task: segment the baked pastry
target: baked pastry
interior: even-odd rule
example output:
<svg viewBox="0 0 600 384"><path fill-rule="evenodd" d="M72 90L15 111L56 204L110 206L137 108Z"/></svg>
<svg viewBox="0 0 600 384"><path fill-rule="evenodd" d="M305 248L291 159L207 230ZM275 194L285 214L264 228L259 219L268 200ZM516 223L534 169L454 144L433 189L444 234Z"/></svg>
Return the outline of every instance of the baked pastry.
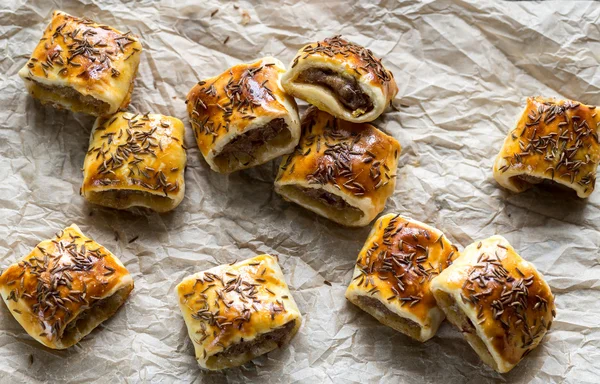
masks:
<svg viewBox="0 0 600 384"><path fill-rule="evenodd" d="M298 142L300 134L299 119L295 100L284 92L280 85L280 77L286 70L280 61L271 57L265 57L252 63L236 65L218 76L201 81L191 89L187 97L187 109L199 149L212 169L217 172L228 173L262 164L292 151Z"/></svg>
<svg viewBox="0 0 600 384"><path fill-rule="evenodd" d="M58 108L64 108L97 116L110 115L129 104L134 80L140 59L142 45L130 32L124 33L106 25L96 23L86 18L78 18L59 11L54 11L51 22L27 63L19 72L19 76L23 79L30 94L44 104L50 104Z"/></svg>
<svg viewBox="0 0 600 384"><path fill-rule="evenodd" d="M294 300L290 293L281 270L275 258L269 255L262 255L234 264L222 265L187 277L176 287L180 308L195 348L196 358L201 367L211 370L217 370L239 366L288 342L297 332L301 324L301 316Z"/></svg>
<svg viewBox="0 0 600 384"><path fill-rule="evenodd" d="M142 115L125 112L120 112L109 118L97 118L91 135L89 149L85 158L83 170L84 175L81 194L91 203L118 209L126 209L132 207L146 207L158 212L165 212L173 209L179 205L185 193L184 172L186 164L186 155L184 143L184 125L178 118L156 114L146 114Z"/></svg>
<svg viewBox="0 0 600 384"><path fill-rule="evenodd" d="M346 294L347 299L382 323L423 343L433 337L445 317L443 312L438 307L429 287L432 280L458 256L457 248L449 242L442 232L421 222L400 215L388 214L377 219L358 257L352 280L347 289Z"/></svg>
<svg viewBox="0 0 600 384"><path fill-rule="evenodd" d="M438 304L452 324L457 326L469 343L484 362L500 373L508 372L526 355L537 346L551 326L555 312L554 298L548 285L533 265L520 257L506 239L500 236L494 236L480 242L469 245L454 263L433 280L431 288Z"/></svg>
<svg viewBox="0 0 600 384"><path fill-rule="evenodd" d="M394 192L398 156L401 150L400 144L394 139L367 123L357 124L338 119L314 107L310 107L302 118L302 136L299 144L293 153L283 158L275 183L275 191L285 198L335 222L348 226L366 226L383 210L386 200Z"/></svg>
<svg viewBox="0 0 600 384"><path fill-rule="evenodd" d="M594 106L585 105L575 101L538 97L530 98L514 129L509 133L495 161L493 169L494 177L500 185L514 192L521 192L544 181L557 183L576 191L577 195L582 198L588 197L594 191L597 167L600 160L600 143L598 138L597 127L600 121Z"/></svg>
<svg viewBox="0 0 600 384"><path fill-rule="evenodd" d="M53 239L40 242L32 252L9 267L0 276L0 294L12 314L30 336L47 347L54 349L65 349L77 343L101 323L111 317L126 300L134 286L131 276L120 260L104 247L84 235L76 225L73 224L56 235Z"/></svg>
<svg viewBox="0 0 600 384"><path fill-rule="evenodd" d="M307 102L341 119L357 123L373 121L383 113L385 109L397 94L398 90L392 73L383 66L380 59L376 58L370 50L356 44L347 41L339 36L335 36L319 42L309 44L299 50L289 69L282 78L282 87L291 95Z"/></svg>

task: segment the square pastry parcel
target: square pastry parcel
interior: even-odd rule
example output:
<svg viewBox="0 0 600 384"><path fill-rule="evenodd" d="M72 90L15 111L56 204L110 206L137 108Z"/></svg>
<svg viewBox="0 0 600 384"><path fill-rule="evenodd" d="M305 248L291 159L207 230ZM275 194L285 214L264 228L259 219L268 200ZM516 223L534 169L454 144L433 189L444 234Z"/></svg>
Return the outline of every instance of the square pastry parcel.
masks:
<svg viewBox="0 0 600 384"><path fill-rule="evenodd" d="M395 189L397 164L401 149L400 144L395 139L367 123L353 123L339 119L312 106L307 111L303 117L301 125L302 132L299 144L291 154L283 157L275 182L275 191L285 199L296 203L337 223L348 226L364 226L370 223L384 208L386 202Z"/></svg>
<svg viewBox="0 0 600 384"><path fill-rule="evenodd" d="M91 135L89 149L85 158L83 170L84 176L81 193L91 203L118 209L126 209L132 207L145 207L158 212L165 212L173 209L179 205L185 194L184 173L186 162L186 154L184 144L184 127L181 121L173 117L148 113L143 115L124 112L120 112L109 118L97 118Z"/></svg>
<svg viewBox="0 0 600 384"><path fill-rule="evenodd" d="M123 33L113 28L88 19L75 17L60 11L54 11L50 23L28 61L19 73L31 95L45 104L50 104L56 107L69 109L75 112L82 112L97 116L112 114L128 105L142 50L142 46L138 39L129 33Z"/></svg>
<svg viewBox="0 0 600 384"><path fill-rule="evenodd" d="M520 116L515 127L507 136L493 166L494 177L500 185L514 192L522 192L538 184L555 184L575 191L579 197L586 198L592 193L595 187L597 168L600 161L600 141L598 136L597 127L600 122L600 116L597 116L596 107L569 100L557 100L552 98L530 97L524 110Z"/></svg>
<svg viewBox="0 0 600 384"><path fill-rule="evenodd" d="M300 126L296 103L293 97L286 94L281 87L280 79L286 69L278 59L266 57L253 62L236 65L219 75L199 82L190 90L186 101L188 114L199 149L213 171L227 173L259 165L292 151L298 142L300 134Z"/></svg>
<svg viewBox="0 0 600 384"><path fill-rule="evenodd" d="M465 248L458 259L432 282L431 288L438 304L445 313L449 321L456 326L484 362L500 373L508 372L539 344L551 326L555 313L554 297L544 278L532 264L521 258L507 240L501 236L494 236L480 242L472 244Z"/></svg>
<svg viewBox="0 0 600 384"><path fill-rule="evenodd" d="M268 255L262 255L234 264L223 265L186 277L176 288L180 307L191 339L195 348L196 358L201 367L211 370L217 370L241 365L286 343L295 335L301 324L301 315L284 279L283 274L275 257Z"/></svg>
<svg viewBox="0 0 600 384"><path fill-rule="evenodd" d="M352 280L346 291L346 298L351 302L374 317L382 323L413 338L422 342L426 341L434 336L445 317L443 312L437 305L430 288L431 281L450 265L457 256L456 247L449 242L442 232L421 222L398 215L390 214L378 218L357 260Z"/></svg>
<svg viewBox="0 0 600 384"><path fill-rule="evenodd" d="M77 226L73 224L59 233L52 239L40 242L30 253L11 266L0 275L0 293L11 313L29 335L39 342L52 349L65 349L77 343L101 323L111 317L125 301L133 288L133 279L120 260L104 247L84 235Z"/></svg>

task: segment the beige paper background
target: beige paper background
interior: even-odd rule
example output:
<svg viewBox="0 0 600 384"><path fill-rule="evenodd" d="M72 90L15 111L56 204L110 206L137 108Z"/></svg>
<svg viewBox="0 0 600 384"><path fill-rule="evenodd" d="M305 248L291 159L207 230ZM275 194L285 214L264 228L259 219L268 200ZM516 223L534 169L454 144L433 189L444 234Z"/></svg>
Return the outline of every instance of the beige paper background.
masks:
<svg viewBox="0 0 600 384"><path fill-rule="evenodd" d="M0 263L4 267L30 251L37 243L73 222L120 257L134 276L136 287L124 308L75 347L65 351L48 350L31 339L0 304L0 382L148 382L369 383L373 382L466 383L508 382L527 383L596 383L600 381L600 191L586 201L568 194L534 190L516 196L501 190L491 176L492 161L527 96L540 94L574 99L599 105L600 4L588 2L517 3L448 1L430 2L289 0L257 2L177 1L26 1L7 0L0 2ZM370 229L346 229L282 200L272 189L277 162L227 176L211 172L196 147L185 112L184 97L197 80L218 74L234 64L271 54L288 64L301 45L339 33L372 49L394 73L400 90L395 103L398 111L390 111L375 123L398 139L403 146L396 190L385 211L405 214L438 227L462 248L473 241L501 233L544 273L557 298L558 315L543 344L509 374L500 375L485 367L458 333L445 323L434 339L422 345L382 325L344 300L354 261ZM188 151L185 200L171 214L132 214L87 205L78 194L82 166L93 118L41 106L28 96L17 73L36 44L54 9L93 19L142 36L144 49L130 109L172 115L185 120ZM278 254L294 296L304 316L304 325L290 345L243 367L216 373L200 372L174 296L174 286L187 274L262 253ZM244 9L251 16L248 25L241 24Z"/></svg>

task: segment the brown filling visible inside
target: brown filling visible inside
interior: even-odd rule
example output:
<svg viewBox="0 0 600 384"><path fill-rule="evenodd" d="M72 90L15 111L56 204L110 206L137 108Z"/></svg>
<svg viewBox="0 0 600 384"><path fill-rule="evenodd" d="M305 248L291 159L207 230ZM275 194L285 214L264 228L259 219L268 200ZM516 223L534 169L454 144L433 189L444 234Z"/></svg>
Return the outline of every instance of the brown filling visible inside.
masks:
<svg viewBox="0 0 600 384"><path fill-rule="evenodd" d="M84 95L80 93L73 88L66 86L53 86L45 84L32 80L35 85L41 89L52 93L64 100L72 103L75 108L73 109L82 110L93 110L100 114L107 112L110 108L109 104L90 95Z"/></svg>
<svg viewBox="0 0 600 384"><path fill-rule="evenodd" d="M497 370L498 369L497 364L492 356L489 352L486 345L477 334L476 328L467 315L459 307L453 296L445 292L437 291L435 294L436 300L445 313L448 320L454 325L459 328L468 342L484 362Z"/></svg>
<svg viewBox="0 0 600 384"><path fill-rule="evenodd" d="M170 209L170 208L176 201L167 196L148 193L144 191L117 189L103 191L93 192L86 193L86 198L93 203L118 209L125 209L131 207L145 207L153 209L159 212Z"/></svg>
<svg viewBox="0 0 600 384"><path fill-rule="evenodd" d="M321 188L308 188L292 185L285 185L281 187L281 194L287 198L322 215L324 210L329 218L337 222L347 225L352 225L362 219L364 214L361 210L349 204L342 198Z"/></svg>
<svg viewBox="0 0 600 384"><path fill-rule="evenodd" d="M352 77L344 76L330 69L322 68L309 68L300 73L297 80L304 83L322 86L327 88L334 93L337 98L345 107L351 111L362 111L361 115L370 111L373 107L372 101L368 95L363 92L356 79Z"/></svg>
<svg viewBox="0 0 600 384"><path fill-rule="evenodd" d="M519 175L518 178L524 182L530 184L539 184L543 182L545 180L544 179L533 176L527 175Z"/></svg>
<svg viewBox="0 0 600 384"><path fill-rule="evenodd" d="M224 146L219 155L225 155L241 153L251 156L257 149L261 145L271 140L279 134L283 130L286 125L284 119L278 118L279 119L274 119L262 127L251 130L243 134L238 136Z"/></svg>
<svg viewBox="0 0 600 384"><path fill-rule="evenodd" d="M561 191L566 191L573 192L573 189L572 189L566 185L559 183L554 180L524 174L511 177L511 179L518 187L522 189L526 189L532 186L537 186L545 189Z"/></svg>
<svg viewBox="0 0 600 384"><path fill-rule="evenodd" d="M266 343L276 343L279 348L294 327L296 320L292 320L283 326L258 336L254 339L250 341L243 341L233 345L222 352L214 355L217 358L228 358L233 357L250 352L254 356L261 354L261 347Z"/></svg>
<svg viewBox="0 0 600 384"><path fill-rule="evenodd" d="M393 312L388 308L380 301L372 297L366 296L359 296L358 299L361 305L361 306L374 308L378 311L382 313L385 317L389 317L393 318L395 322L400 322L408 327L414 327L420 331L420 325L413 321L409 319L402 317L397 314Z"/></svg>
<svg viewBox="0 0 600 384"><path fill-rule="evenodd" d="M287 145L292 137L283 117L272 120L268 123L261 127L250 130L236 137L224 146L220 152L215 158L215 162L219 165L234 168L230 163L234 161L245 166L251 163L259 155L258 151L265 150L267 146L272 145L276 147Z"/></svg>
<svg viewBox="0 0 600 384"><path fill-rule="evenodd" d="M65 328L61 337L67 339L73 336L78 327L79 327L86 323L94 309L101 309L108 306L111 299L110 297L95 301L90 307L83 311L79 313L77 317L70 321Z"/></svg>
<svg viewBox="0 0 600 384"><path fill-rule="evenodd" d="M300 187L299 189L308 197L321 202L327 205L332 208L340 210L351 209L357 209L350 205L341 197L331 193L323 189L319 188L306 188Z"/></svg>

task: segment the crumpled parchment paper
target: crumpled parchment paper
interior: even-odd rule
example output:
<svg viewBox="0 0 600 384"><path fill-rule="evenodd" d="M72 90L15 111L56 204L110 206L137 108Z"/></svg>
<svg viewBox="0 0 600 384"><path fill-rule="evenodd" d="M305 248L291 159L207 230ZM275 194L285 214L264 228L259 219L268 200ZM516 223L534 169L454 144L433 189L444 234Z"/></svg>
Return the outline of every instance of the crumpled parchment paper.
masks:
<svg viewBox="0 0 600 384"><path fill-rule="evenodd" d="M48 350L29 337L2 304L0 308L0 382L165 382L353 383L396 382L442 383L533 382L599 383L600 379L600 190L585 201L568 194L536 190L514 195L501 189L492 179L492 162L528 95L542 95L570 98L599 105L600 5L589 2L524 3L447 1L369 2L299 0L251 2L183 1L18 0L0 2L0 264L5 267L68 224L77 223L85 233L117 254L134 276L135 290L122 309L76 346L65 351ZM347 230L283 200L272 191L277 161L227 176L211 172L197 149L185 111L184 97L197 80L221 73L230 66L270 54L288 64L301 45L339 33L372 49L395 75L400 90L394 106L375 123L403 144L396 189L384 212L398 212L435 225L462 249L468 243L501 233L545 275L557 298L557 319L543 343L509 374L499 376L484 365L460 335L446 322L435 337L424 345L384 326L343 299L355 260L370 228ZM82 166L94 118L42 106L29 97L17 73L37 43L55 8L141 35L144 49L130 109L176 116L186 122L188 153L185 201L170 214L134 214L88 205L78 193ZM291 344L240 368L214 373L200 372L174 294L174 286L188 274L262 253L277 254L293 294L304 316L303 326Z"/></svg>

